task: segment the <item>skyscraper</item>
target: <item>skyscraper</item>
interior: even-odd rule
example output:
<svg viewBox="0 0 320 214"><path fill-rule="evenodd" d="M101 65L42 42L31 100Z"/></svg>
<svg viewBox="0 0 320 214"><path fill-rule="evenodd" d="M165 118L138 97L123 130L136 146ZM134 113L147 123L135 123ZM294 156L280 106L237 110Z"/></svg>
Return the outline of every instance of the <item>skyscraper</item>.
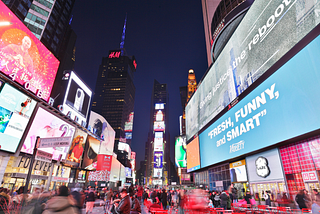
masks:
<svg viewBox="0 0 320 214"><path fill-rule="evenodd" d="M170 175L170 135L168 131L169 105L169 95L167 89L167 84L161 84L156 80L154 80L153 89L151 98L150 117L150 124L148 136L148 140L146 144L146 174L147 182L151 185L166 185L169 183Z"/></svg>
<svg viewBox="0 0 320 214"><path fill-rule="evenodd" d="M64 37L68 27L71 17L71 13L75 0L2 0L11 10L30 30L60 61L63 56L59 56L60 49L62 48L63 44Z"/></svg>

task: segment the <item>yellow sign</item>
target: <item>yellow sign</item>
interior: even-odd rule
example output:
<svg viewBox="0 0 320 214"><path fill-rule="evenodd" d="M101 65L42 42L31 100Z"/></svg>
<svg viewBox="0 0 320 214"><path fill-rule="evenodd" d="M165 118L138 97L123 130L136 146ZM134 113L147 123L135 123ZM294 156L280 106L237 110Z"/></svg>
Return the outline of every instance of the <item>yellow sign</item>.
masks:
<svg viewBox="0 0 320 214"><path fill-rule="evenodd" d="M236 162L230 163L230 168L234 168L245 165L246 164L245 159L241 160Z"/></svg>

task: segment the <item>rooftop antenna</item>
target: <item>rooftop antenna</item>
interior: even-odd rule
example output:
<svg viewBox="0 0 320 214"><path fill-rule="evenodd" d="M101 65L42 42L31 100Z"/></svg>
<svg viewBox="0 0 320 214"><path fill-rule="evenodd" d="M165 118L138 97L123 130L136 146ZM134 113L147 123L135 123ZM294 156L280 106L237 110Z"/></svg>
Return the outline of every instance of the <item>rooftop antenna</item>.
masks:
<svg viewBox="0 0 320 214"><path fill-rule="evenodd" d="M125 51L124 50L125 35L126 28L127 16L127 12L126 15L123 29L122 34L120 46L121 52L121 56L123 56Z"/></svg>

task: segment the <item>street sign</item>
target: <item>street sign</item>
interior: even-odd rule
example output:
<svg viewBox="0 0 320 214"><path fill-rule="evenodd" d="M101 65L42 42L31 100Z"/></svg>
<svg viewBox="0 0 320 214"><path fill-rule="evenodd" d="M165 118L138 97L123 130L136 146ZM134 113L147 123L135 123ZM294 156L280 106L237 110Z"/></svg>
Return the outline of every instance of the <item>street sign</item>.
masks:
<svg viewBox="0 0 320 214"><path fill-rule="evenodd" d="M68 147L71 141L71 136L67 137L62 137L44 138L40 138L40 142L38 148L42 148L59 147Z"/></svg>
<svg viewBox="0 0 320 214"><path fill-rule="evenodd" d="M43 161L46 162L51 163L53 154L52 154L39 150L38 149L35 157L35 160Z"/></svg>

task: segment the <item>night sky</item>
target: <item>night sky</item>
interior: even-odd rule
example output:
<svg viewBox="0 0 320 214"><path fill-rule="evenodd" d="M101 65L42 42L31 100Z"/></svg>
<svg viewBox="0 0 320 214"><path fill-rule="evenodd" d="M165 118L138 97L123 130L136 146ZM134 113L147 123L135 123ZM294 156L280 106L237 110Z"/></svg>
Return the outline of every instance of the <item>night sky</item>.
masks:
<svg viewBox="0 0 320 214"><path fill-rule="evenodd" d="M179 90L179 86L187 86L188 69L194 69L198 83L208 68L207 62L201 0L104 0L84 1L76 1L73 10L72 28L77 35L75 72L94 90L99 67L102 58L108 55L109 50L118 49L120 45L122 30L125 17L127 12L127 26L125 42L124 46L129 56L134 55L138 64L134 82L136 88L134 113L135 111L132 145L132 150L137 152L136 167L140 169L140 163L144 158L144 150L149 126L151 97L154 78L160 83L167 83L169 95L169 130L171 137L171 158L174 163L174 137L179 135L179 117L182 113Z"/></svg>

